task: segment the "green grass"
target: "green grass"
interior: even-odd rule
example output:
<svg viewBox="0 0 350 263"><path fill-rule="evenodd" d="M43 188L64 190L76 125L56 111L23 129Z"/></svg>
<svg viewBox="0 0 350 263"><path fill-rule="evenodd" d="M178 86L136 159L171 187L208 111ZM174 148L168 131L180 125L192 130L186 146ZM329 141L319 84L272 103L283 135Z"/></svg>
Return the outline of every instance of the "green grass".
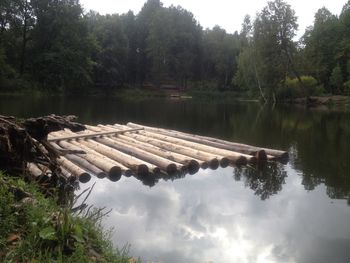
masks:
<svg viewBox="0 0 350 263"><path fill-rule="evenodd" d="M90 212L84 212L84 216L78 216L72 212L72 205L58 206L56 198L46 198L39 192L37 186L26 183L20 179L16 179L5 176L0 171L0 262L96 262L114 262L121 263L134 262L128 254L128 246L120 250L113 247L110 241L110 232L105 232L101 226L102 211L94 209Z"/></svg>

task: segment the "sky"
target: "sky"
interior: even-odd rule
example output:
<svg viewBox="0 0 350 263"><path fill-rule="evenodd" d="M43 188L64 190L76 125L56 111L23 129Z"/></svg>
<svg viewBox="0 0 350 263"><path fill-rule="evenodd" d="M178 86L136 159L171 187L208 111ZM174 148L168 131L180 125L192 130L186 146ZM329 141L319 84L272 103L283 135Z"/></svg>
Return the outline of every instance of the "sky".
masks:
<svg viewBox="0 0 350 263"><path fill-rule="evenodd" d="M162 0L165 7L172 5L178 6L179 5L193 13L197 21L201 24L203 28L211 28L218 25L230 33L236 31L240 31L244 17L247 13L253 17L265 6L268 0L218 0L212 1L190 0ZM288 2L296 12L298 18L299 28L298 36L302 36L305 31L306 27L313 24L314 15L318 9L324 6L330 10L334 14L338 15L341 11L342 7L348 0L288 0ZM86 12L91 9L97 11L101 14L112 13L125 13L131 10L136 14L140 11L146 0L87 0L80 0Z"/></svg>

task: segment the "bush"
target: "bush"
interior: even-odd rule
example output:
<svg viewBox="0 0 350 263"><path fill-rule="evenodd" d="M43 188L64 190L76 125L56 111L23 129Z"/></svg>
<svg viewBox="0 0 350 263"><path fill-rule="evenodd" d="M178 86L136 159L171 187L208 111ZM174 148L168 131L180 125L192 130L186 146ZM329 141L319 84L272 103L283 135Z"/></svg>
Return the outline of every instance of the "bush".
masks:
<svg viewBox="0 0 350 263"><path fill-rule="evenodd" d="M310 96L315 95L313 96L318 96L323 95L325 91L323 86L317 86L317 80L311 76L301 76L301 80L303 84L302 86L297 78L293 78L287 77L285 81L278 90L276 96L277 94L277 99L283 100L294 99L302 97L305 95ZM304 93L304 88L306 89Z"/></svg>
<svg viewBox="0 0 350 263"><path fill-rule="evenodd" d="M344 86L344 94L350 96L350 80L346 81L348 82L345 82L343 86Z"/></svg>

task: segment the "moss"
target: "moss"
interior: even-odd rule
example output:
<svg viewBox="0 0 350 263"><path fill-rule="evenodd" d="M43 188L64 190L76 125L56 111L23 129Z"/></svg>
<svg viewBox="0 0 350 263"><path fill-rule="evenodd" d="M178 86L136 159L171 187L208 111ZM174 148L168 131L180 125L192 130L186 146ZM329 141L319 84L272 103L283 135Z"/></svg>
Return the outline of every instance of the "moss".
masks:
<svg viewBox="0 0 350 263"><path fill-rule="evenodd" d="M74 214L71 205L59 206L56 201L56 197L45 198L39 191L36 185L26 183L20 179L15 179L7 177L0 173L0 262L115 262L122 263L130 262L131 258L128 255L128 246L120 250L114 248L109 240L109 233L103 230L101 226L102 211L96 209L82 216Z"/></svg>

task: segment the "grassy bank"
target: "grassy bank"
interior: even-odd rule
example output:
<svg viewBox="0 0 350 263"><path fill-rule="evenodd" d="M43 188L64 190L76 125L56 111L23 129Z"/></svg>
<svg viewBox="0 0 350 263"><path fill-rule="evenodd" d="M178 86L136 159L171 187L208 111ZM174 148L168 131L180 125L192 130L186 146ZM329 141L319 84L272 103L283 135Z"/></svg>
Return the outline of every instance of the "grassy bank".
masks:
<svg viewBox="0 0 350 263"><path fill-rule="evenodd" d="M109 240L109 233L103 230L101 224L102 211L95 209L88 212L80 210L73 212L72 208L73 204L61 206L57 204L58 197L52 196L48 198L42 195L35 184L29 184L20 179L11 178L3 175L0 171L0 262L115 262L120 263L135 262L128 254L127 248L120 250L114 248ZM77 214L81 211L80 215Z"/></svg>

